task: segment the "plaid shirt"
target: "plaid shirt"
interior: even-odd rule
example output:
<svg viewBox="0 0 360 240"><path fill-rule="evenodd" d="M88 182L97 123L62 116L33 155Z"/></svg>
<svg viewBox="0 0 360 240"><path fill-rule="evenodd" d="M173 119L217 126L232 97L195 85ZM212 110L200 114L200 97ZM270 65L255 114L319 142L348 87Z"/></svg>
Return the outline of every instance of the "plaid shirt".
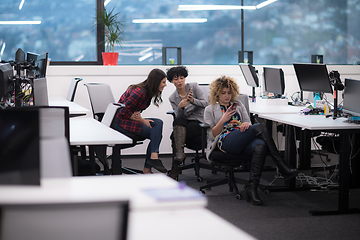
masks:
<svg viewBox="0 0 360 240"><path fill-rule="evenodd" d="M132 88L134 89L129 88L123 93L118 102L125 104L125 107L119 109L114 120L120 126L126 130L136 134L140 134L142 127L143 123L129 119L135 111L140 111L145 110L150 104L150 99L147 98L145 90L139 87Z"/></svg>

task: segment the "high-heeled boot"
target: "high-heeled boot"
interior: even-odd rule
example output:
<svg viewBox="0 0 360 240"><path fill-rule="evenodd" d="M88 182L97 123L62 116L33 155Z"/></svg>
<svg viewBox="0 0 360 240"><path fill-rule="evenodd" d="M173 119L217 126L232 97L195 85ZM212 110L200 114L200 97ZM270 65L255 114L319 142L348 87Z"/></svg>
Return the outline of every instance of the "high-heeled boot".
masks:
<svg viewBox="0 0 360 240"><path fill-rule="evenodd" d="M286 162L284 160L281 156L277 148L273 139L270 135L267 129L262 123L254 125L253 131L254 131L256 136L258 136L263 140L264 140L268 147L269 153L272 157L280 173L285 179L286 180L290 179L294 177L298 174L298 170L294 168L293 168Z"/></svg>
<svg viewBox="0 0 360 240"><path fill-rule="evenodd" d="M179 164L181 164L185 158L184 148L186 137L186 129L184 126L178 125L173 127L173 139L175 155L174 157L174 161L179 162Z"/></svg>
<svg viewBox="0 0 360 240"><path fill-rule="evenodd" d="M259 144L255 146L254 151L251 162L250 173L250 179L248 185L245 186L246 194L246 198L247 202L251 202L254 205L262 205L263 203L261 199L259 198L258 193L257 191L260 180L261 175L265 160L267 152L267 147L268 146Z"/></svg>
<svg viewBox="0 0 360 240"><path fill-rule="evenodd" d="M174 159L173 157L172 167L169 173L169 177L176 179L181 172L180 164L184 161L185 157L184 148L186 137L186 129L184 126L178 125L173 127L173 146L175 154Z"/></svg>

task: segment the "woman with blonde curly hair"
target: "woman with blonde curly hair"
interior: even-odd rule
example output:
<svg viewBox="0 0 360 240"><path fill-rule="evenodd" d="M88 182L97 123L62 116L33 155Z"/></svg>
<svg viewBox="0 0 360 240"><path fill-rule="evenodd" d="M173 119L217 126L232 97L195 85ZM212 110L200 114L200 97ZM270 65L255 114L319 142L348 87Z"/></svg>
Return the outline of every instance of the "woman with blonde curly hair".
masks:
<svg viewBox="0 0 360 240"><path fill-rule="evenodd" d="M211 160L211 154L213 150L217 148L224 152L231 154L244 154L252 156L250 171L250 178L249 182L245 188L248 201L255 205L262 205L262 201L259 197L257 191L263 167L267 153L271 155L280 172L285 179L289 179L297 175L297 170L290 167L283 159L280 155L272 138L265 127L259 123L252 125L247 111L245 107L241 102L236 100L239 93L239 87L234 79L226 76L222 76L211 83L210 88L209 97L210 105L205 108L204 116L204 120L210 127L208 131L207 158Z"/></svg>

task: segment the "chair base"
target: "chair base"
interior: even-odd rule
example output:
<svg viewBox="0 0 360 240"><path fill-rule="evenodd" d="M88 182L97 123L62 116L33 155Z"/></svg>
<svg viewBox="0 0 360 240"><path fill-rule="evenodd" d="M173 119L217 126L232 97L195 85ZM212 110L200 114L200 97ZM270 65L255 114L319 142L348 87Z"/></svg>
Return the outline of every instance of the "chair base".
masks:
<svg viewBox="0 0 360 240"><path fill-rule="evenodd" d="M236 199L240 200L243 197L237 186L237 182L238 183L246 185L248 181L238 178L237 178L234 176L235 170L232 168L229 169L227 169L225 178L224 178L217 180L212 181L205 185L200 187L200 191L205 194L205 189L210 189L213 187L224 185L228 185L230 193L231 192L235 192L235 195ZM222 171L223 170L219 168L216 170L218 170Z"/></svg>

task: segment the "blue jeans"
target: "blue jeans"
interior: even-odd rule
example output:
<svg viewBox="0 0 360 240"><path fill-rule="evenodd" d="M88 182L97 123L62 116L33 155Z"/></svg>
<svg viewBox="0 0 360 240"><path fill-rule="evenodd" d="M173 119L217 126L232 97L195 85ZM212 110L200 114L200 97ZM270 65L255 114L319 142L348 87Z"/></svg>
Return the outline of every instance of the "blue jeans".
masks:
<svg viewBox="0 0 360 240"><path fill-rule="evenodd" d="M253 153L255 146L259 144L264 145L265 145L265 142L261 139L256 137L253 130L254 125L255 127L258 123L249 127L245 132L241 132L240 130L235 130L228 134L223 141L222 149L226 152L230 154L234 154L234 155L242 153L248 155L253 155Z"/></svg>
<svg viewBox="0 0 360 240"><path fill-rule="evenodd" d="M146 153L146 157L144 167L147 168L151 168L151 166L147 165L147 162L149 158L150 160L151 153L155 152L159 153L159 148L162 138L163 125L163 121L161 119L153 118L146 118L154 121L150 123L150 124L152 128L148 127L143 124L141 131L139 135L140 136L150 140L149 144L148 145ZM112 128L126 135L128 133L133 133L129 131L128 131L121 127L117 124L112 124Z"/></svg>

